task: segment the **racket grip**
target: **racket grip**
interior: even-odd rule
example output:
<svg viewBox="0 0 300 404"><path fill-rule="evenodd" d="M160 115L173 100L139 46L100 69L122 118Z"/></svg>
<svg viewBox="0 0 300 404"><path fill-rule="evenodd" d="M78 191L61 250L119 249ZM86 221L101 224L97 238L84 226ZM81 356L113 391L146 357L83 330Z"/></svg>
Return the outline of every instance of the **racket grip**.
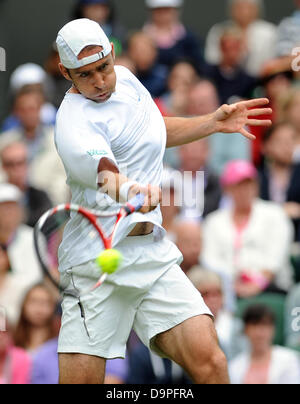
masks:
<svg viewBox="0 0 300 404"><path fill-rule="evenodd" d="M138 194L128 202L126 203L125 207L124 207L127 213L127 214L131 214L140 210L143 206L145 202L145 195L141 194Z"/></svg>

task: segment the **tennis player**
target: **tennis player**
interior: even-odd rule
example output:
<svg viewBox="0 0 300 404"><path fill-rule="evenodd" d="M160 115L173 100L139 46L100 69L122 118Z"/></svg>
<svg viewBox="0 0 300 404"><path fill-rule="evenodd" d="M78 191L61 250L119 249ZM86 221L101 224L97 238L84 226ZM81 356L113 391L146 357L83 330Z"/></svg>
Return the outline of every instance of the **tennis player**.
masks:
<svg viewBox="0 0 300 404"><path fill-rule="evenodd" d="M125 219L118 232L113 245L124 255L122 266L118 272L110 276L103 286L82 299L83 311L79 308L77 299L66 295L63 300L63 313L59 344L60 383L103 383L106 359L121 358L125 356L126 345L131 329L135 330L142 341L160 356L170 358L184 368L196 383L206 383L225 384L229 382L226 359L219 347L211 313L204 303L200 295L180 269L182 256L176 246L165 238L160 209L162 171L165 148L172 147L199 140L216 132L238 132L250 139L254 138L245 128L246 124L270 126L270 120L262 121L255 119L258 115L271 113L270 108L263 108L269 101L261 99L223 106L211 115L191 118L163 118L148 92L131 72L123 67L114 65L114 48L98 24L87 19L71 21L58 32L57 45L61 60L60 69L64 77L73 84L66 95L58 112L55 139L58 152L64 164L68 183L72 192L72 202L91 209L114 209L140 191L147 199L141 211ZM93 262L103 248L99 239L88 237L88 229L77 219L71 219L59 252L61 279L62 285L77 288L89 288L99 277L99 269ZM111 224L108 219L101 224L109 231Z"/></svg>

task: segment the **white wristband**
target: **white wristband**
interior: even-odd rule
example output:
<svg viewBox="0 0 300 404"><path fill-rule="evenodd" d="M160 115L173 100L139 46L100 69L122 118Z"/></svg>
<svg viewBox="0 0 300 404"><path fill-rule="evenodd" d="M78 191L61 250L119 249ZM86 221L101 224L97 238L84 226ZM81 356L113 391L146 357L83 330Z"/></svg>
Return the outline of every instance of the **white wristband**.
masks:
<svg viewBox="0 0 300 404"><path fill-rule="evenodd" d="M135 181L129 181L122 184L119 190L120 202L127 202L128 200L128 196L130 188L135 185L137 185L139 184Z"/></svg>

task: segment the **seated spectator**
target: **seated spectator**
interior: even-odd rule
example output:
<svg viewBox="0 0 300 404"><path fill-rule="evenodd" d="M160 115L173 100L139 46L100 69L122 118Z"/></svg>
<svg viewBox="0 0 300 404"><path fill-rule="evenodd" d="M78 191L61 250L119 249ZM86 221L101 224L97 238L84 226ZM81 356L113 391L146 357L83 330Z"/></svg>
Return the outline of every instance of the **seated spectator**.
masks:
<svg viewBox="0 0 300 404"><path fill-rule="evenodd" d="M229 197L231 202L229 206L215 212L208 216L204 224L202 262L204 266L221 274L225 274L234 282L236 293L239 297L247 297L254 296L265 290L282 290L287 291L292 282L290 262L289 257L293 234L292 224L281 206L272 202L268 202L258 199L258 173L252 164L244 161L233 161L227 165L221 180L225 192Z"/></svg>
<svg viewBox="0 0 300 404"><path fill-rule="evenodd" d="M216 133L208 139L210 146L210 154L209 165L214 172L218 175L221 175L227 162L237 159L249 160L251 156L251 143L243 137L236 134L230 134ZM192 88L189 97L188 114L191 116L198 116L212 113L220 107L220 104L216 88L213 83L207 80L202 80Z"/></svg>
<svg viewBox="0 0 300 404"><path fill-rule="evenodd" d="M127 68L129 70L135 75L137 74L136 67L134 63L125 52L123 54L117 57L116 56L115 63L116 65L120 65Z"/></svg>
<svg viewBox="0 0 300 404"><path fill-rule="evenodd" d="M168 86L167 92L155 100L155 101L163 116L184 116L188 115L187 106L188 108L188 96L189 92L199 79L195 66L189 60L180 60L171 67L167 82Z"/></svg>
<svg viewBox="0 0 300 404"><path fill-rule="evenodd" d="M295 137L295 141L294 154L293 158L296 163L300 163L300 118L299 114L300 102L300 90L297 88L292 88L288 91L282 96L280 114L278 118L281 120L286 121L290 123L294 126L296 130Z"/></svg>
<svg viewBox="0 0 300 404"><path fill-rule="evenodd" d="M144 30L153 40L159 51L159 63L169 67L173 65L178 59L186 58L192 61L198 68L201 73L204 65L204 61L202 56L200 43L196 37L195 34L185 27L181 21L180 9L184 4L184 0L146 0L146 6L149 12L149 20L144 26Z"/></svg>
<svg viewBox="0 0 300 404"><path fill-rule="evenodd" d="M58 53L57 46L55 42L53 42L46 60L45 63L45 70L47 74L47 79L49 83L50 90L48 94L48 98L58 110L63 100L66 93L70 88L70 83L64 78L59 69L60 58Z"/></svg>
<svg viewBox="0 0 300 404"><path fill-rule="evenodd" d="M31 384L37 385L48 384L54 385L59 383L59 366L57 350L58 344L58 338L56 337L44 343L36 352L34 356L31 375ZM125 382L127 375L127 361L120 359L106 361L106 373L105 384L122 384Z"/></svg>
<svg viewBox="0 0 300 404"><path fill-rule="evenodd" d="M128 374L128 363L127 359L115 359L113 360L108 360L106 363L106 368L104 384L125 384Z"/></svg>
<svg viewBox="0 0 300 404"><path fill-rule="evenodd" d="M300 0L294 0L295 5L296 9L290 17L287 17L282 20L278 28L278 40L276 50L277 56L283 56L290 55L293 49L300 46Z"/></svg>
<svg viewBox="0 0 300 404"><path fill-rule="evenodd" d="M36 350L33 360L31 376L31 384L38 385L50 384L54 385L59 383L59 367L57 350L58 346L58 338L53 338L41 345L39 349Z"/></svg>
<svg viewBox="0 0 300 404"><path fill-rule="evenodd" d="M23 298L28 288L41 280L41 274L33 243L33 230L29 227L22 224L23 216L23 211L21 205L22 195L18 188L10 184L0 184L0 306L5 308L10 323L14 326L18 319Z"/></svg>
<svg viewBox="0 0 300 404"><path fill-rule="evenodd" d="M21 91L31 89L39 91L41 99L40 120L44 125L53 125L55 122L57 109L49 102L48 94L51 93L51 84L44 69L39 65L31 63L26 63L28 64L21 65L11 74L9 86L10 96L14 99L17 94ZM13 112L4 122L2 126L2 131L6 131L18 127L22 125L17 115Z"/></svg>
<svg viewBox="0 0 300 404"><path fill-rule="evenodd" d="M195 266L188 271L187 275L196 288L201 294L206 304L209 308L214 316L216 329L220 345L226 356L230 360L244 349L247 344L242 336L242 325L239 320L235 318L233 314L225 308L225 299L223 282L220 276L216 273L202 269L200 266Z"/></svg>
<svg viewBox="0 0 300 404"><path fill-rule="evenodd" d="M54 127L44 125L40 119L40 112L42 103L40 90L30 88L24 89L16 96L14 107L15 114L21 123L21 127L4 132L0 137L0 149L13 142L24 142L27 146L30 165L30 177L32 185L43 190L48 193L54 204L63 203L67 201L69 192L65 182L66 178L64 168L55 148L54 139Z"/></svg>
<svg viewBox="0 0 300 404"><path fill-rule="evenodd" d="M287 297L286 304L286 310L285 315L286 313L285 332L285 345L300 352L300 284L296 284L289 292Z"/></svg>
<svg viewBox="0 0 300 404"><path fill-rule="evenodd" d="M250 343L251 348L250 352L244 352L237 357L229 364L230 376L233 384L275 384L300 384L300 359L298 354L289 349L273 345L273 341L275 330L275 317L272 311L267 307L263 305L255 305L249 307L246 311L243 318L245 327L244 331Z"/></svg>
<svg viewBox="0 0 300 404"><path fill-rule="evenodd" d="M100 24L105 33L114 45L117 57L121 54L126 41L126 31L117 19L116 15L116 11L114 5L113 0L77 0L77 3L73 12L72 20L74 19L87 18L92 20Z"/></svg>
<svg viewBox="0 0 300 404"><path fill-rule="evenodd" d="M207 216L210 213L218 209L221 198L221 191L218 177L210 167L209 164L211 151L210 150L210 144L208 139L202 139L202 140L189 144L181 146L179 149L180 170L183 177L181 215L190 218L200 219Z"/></svg>
<svg viewBox="0 0 300 404"><path fill-rule="evenodd" d="M52 204L48 196L45 192L31 186L29 180L29 168L27 146L21 142L14 142L0 150L0 158L3 170L5 174L5 180L9 183L18 187L23 194L23 201L22 201L25 212L24 222L30 227L34 227L38 220L46 211L52 207Z"/></svg>
<svg viewBox="0 0 300 404"><path fill-rule="evenodd" d="M272 126L267 132L263 140L263 154L265 158L265 162L260 174L260 194L262 199L276 202L282 205L289 217L293 220L296 230L295 235L297 240L300 240L300 230L299 226L300 222L300 164L293 164L293 155L295 146L296 130L290 123L286 122Z"/></svg>
<svg viewBox="0 0 300 404"><path fill-rule="evenodd" d="M37 284L28 291L23 301L20 317L14 333L14 339L16 346L23 348L34 358L35 354L44 343L54 338L58 335L58 329L56 315L56 307L57 303L51 291L43 284Z"/></svg>
<svg viewBox="0 0 300 404"><path fill-rule="evenodd" d="M216 86L221 104L229 104L245 99L251 98L252 94L257 82L255 78L249 75L241 66L244 48L243 50L243 34L241 30L234 26L225 27L220 37L220 45L221 59L219 64L208 66L206 76L213 81Z"/></svg>
<svg viewBox="0 0 300 404"><path fill-rule="evenodd" d="M7 323L5 331L0 329L0 385L21 385L30 383L31 360L25 350L18 348L14 346L10 327Z"/></svg>
<svg viewBox="0 0 300 404"><path fill-rule="evenodd" d="M174 232L175 236L175 242L178 248L181 252L183 256L183 261L181 267L184 273L186 273L194 266L198 264L198 260L202 250L202 231L200 223L196 221L181 220L179 219L175 224Z"/></svg>
<svg viewBox="0 0 300 404"><path fill-rule="evenodd" d="M189 95L192 88L199 80L196 67L190 61L184 60L180 60L171 67L167 82L167 92L160 97L155 99L155 101L159 109L163 116L188 116L189 99ZM166 148L164 159L165 164L175 168L179 168L179 162L177 148Z"/></svg>
<svg viewBox="0 0 300 404"><path fill-rule="evenodd" d="M166 89L166 86L168 71L166 67L157 63L157 49L152 39L144 32L137 32L131 36L128 41L128 49L127 54L134 64L136 71L136 75L141 82L148 90L153 97L158 97L164 93Z"/></svg>
<svg viewBox="0 0 300 404"><path fill-rule="evenodd" d="M263 10L264 4L263 0L228 0L229 8L230 20L214 25L208 33L205 52L206 61L211 64L219 64L221 61L220 42L220 38L225 27L234 24L243 32L244 40L244 58L243 65L250 76L258 76L263 65L267 61L274 58L277 38L277 30L276 26L262 19Z"/></svg>
<svg viewBox="0 0 300 404"><path fill-rule="evenodd" d="M167 233L167 237L172 240L173 240L175 236L174 232L176 219L180 212L180 195L181 187L179 190L176 179L178 174L181 178L181 173L172 170L168 168L164 168L162 184L161 183L162 194L162 198L161 209L163 220L163 226Z"/></svg>
<svg viewBox="0 0 300 404"><path fill-rule="evenodd" d="M275 66L268 66L266 65L261 75L260 85L255 91L260 91L260 95L269 99L270 103L269 105L272 110L272 115L261 115L258 119L271 119L274 123L280 121L281 101L282 95L287 93L291 89L293 76L290 70L285 68L278 68ZM257 168L262 164L262 140L268 128L249 126L250 132L257 138L252 142L252 160Z"/></svg>
<svg viewBox="0 0 300 404"><path fill-rule="evenodd" d="M146 346L139 342L135 347L129 357L129 374L126 382L129 384L191 384L191 381L185 373L184 370L175 363L167 359L163 359L151 352Z"/></svg>

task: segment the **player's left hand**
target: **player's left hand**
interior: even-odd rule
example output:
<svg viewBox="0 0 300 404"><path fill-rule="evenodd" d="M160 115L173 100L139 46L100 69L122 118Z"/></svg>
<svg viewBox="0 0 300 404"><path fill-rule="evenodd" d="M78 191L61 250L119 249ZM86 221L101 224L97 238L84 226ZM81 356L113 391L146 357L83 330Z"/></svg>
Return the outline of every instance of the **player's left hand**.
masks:
<svg viewBox="0 0 300 404"><path fill-rule="evenodd" d="M264 115L272 115L272 109L265 106L269 104L268 98L261 98L259 99L255 99L248 101L244 101L229 105L223 105L215 112L215 116L217 131L225 133L240 133L247 138L251 140L255 140L255 136L250 133L246 128L246 126L272 126L272 120L254 119L257 117Z"/></svg>

